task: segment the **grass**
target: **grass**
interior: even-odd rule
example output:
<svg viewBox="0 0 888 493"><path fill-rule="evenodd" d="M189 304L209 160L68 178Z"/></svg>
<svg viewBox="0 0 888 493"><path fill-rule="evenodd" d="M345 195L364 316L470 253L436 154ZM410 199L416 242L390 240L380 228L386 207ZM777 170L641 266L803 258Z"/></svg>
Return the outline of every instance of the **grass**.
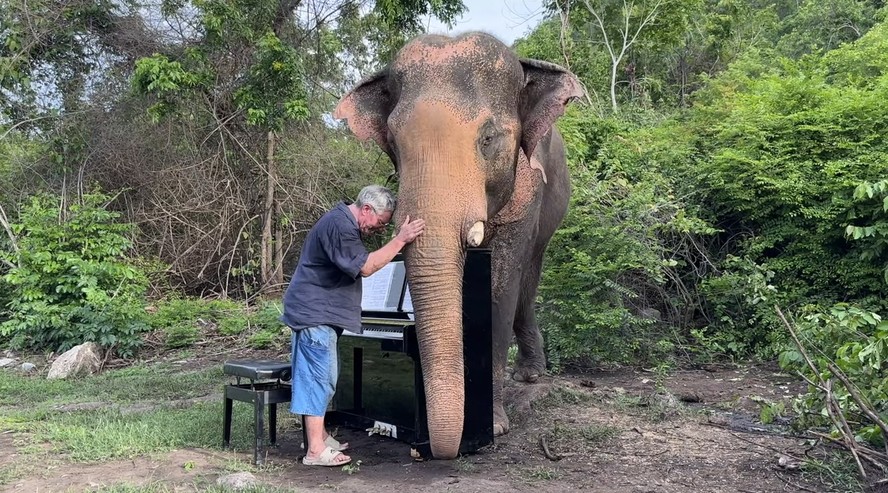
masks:
<svg viewBox="0 0 888 493"><path fill-rule="evenodd" d="M850 454L834 451L823 454L820 458L806 460L801 466L801 477L809 482L818 483L828 486L832 492L858 492L864 490L859 479L856 466Z"/></svg>
<svg viewBox="0 0 888 493"><path fill-rule="evenodd" d="M152 366L138 365L76 380L51 380L25 376L12 372L0 372L0 429L11 431L19 457L15 462L0 465L0 486L34 473L34 464L60 460L77 463L101 462L163 453L183 448L221 449L223 409L221 391L227 380L219 367L183 372L176 365L163 364ZM251 404L236 402L234 406L231 443L233 450L252 451L253 415ZM203 396L219 394L218 400L193 404L189 407L158 406L173 400ZM278 432L283 432L289 427L297 427L297 420L286 411L286 406L278 406ZM166 491L163 485L134 486L118 485L101 491ZM60 411L58 407L84 403L98 403L87 410ZM257 472L256 468L249 466L236 469Z"/></svg>
<svg viewBox="0 0 888 493"><path fill-rule="evenodd" d="M47 408L67 404L90 402L110 402L121 404L142 401L161 402L203 396L220 392L225 381L221 366L188 372L184 372L176 365L160 365L151 367L138 365L131 367L108 371L101 374L74 380L48 380L38 377L24 377L12 372L0 372L0 413L4 407Z"/></svg>
<svg viewBox="0 0 888 493"><path fill-rule="evenodd" d="M475 464L471 462L467 456L459 456L454 463L454 469L459 472L464 473L473 473L477 472L478 468Z"/></svg>
<svg viewBox="0 0 888 493"><path fill-rule="evenodd" d="M538 466L522 472L522 476L525 481L532 483L542 481L549 481L558 479L559 475L558 471L554 468L543 466Z"/></svg>
<svg viewBox="0 0 888 493"><path fill-rule="evenodd" d="M114 411L96 411L48 414L44 419L31 423L33 441L52 444L54 451L64 454L70 461L85 462L94 462L133 457L185 448L220 449L222 444L222 402L210 404L200 404L184 409L162 409L141 413L122 414ZM231 446L237 450L252 450L253 414L246 404L236 402L233 417ZM279 407L279 432L285 429L289 419L295 425L296 420Z"/></svg>
<svg viewBox="0 0 888 493"><path fill-rule="evenodd" d="M588 393L567 387L556 387L550 391L547 395L539 399L532 403L532 408L537 411L542 411L548 409L557 408L568 405L575 405L585 403L592 400L593 396Z"/></svg>

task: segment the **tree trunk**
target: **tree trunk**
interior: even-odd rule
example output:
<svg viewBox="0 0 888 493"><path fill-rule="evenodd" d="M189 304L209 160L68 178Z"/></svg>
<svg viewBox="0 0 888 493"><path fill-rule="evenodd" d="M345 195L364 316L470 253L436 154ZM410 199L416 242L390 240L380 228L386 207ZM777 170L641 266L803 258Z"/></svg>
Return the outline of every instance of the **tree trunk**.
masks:
<svg viewBox="0 0 888 493"><path fill-rule="evenodd" d="M261 241L261 281L263 289L267 289L274 280L275 276L275 261L273 247L274 242L273 233L273 226L275 215L275 198L274 194L276 179L274 160L275 142L275 135L273 131L269 131L267 137L267 154L266 167L267 185L265 205L265 216Z"/></svg>
<svg viewBox="0 0 888 493"><path fill-rule="evenodd" d="M283 216L282 208L280 200L275 195L275 213L274 230L275 234L274 238L275 250L275 256L274 260L275 264L274 274L274 282L277 289L282 289L284 285L283 260L283 231L280 221Z"/></svg>

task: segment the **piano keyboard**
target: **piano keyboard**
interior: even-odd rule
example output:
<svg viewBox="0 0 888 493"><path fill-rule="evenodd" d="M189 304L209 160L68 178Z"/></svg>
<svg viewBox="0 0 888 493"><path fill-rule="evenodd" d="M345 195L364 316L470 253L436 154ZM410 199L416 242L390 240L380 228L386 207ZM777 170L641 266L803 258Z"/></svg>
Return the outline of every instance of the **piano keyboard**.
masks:
<svg viewBox="0 0 888 493"><path fill-rule="evenodd" d="M356 334L344 330L343 335L376 339L397 340L403 340L405 329L414 325L414 321L406 320L383 319L373 318L362 318L362 334Z"/></svg>

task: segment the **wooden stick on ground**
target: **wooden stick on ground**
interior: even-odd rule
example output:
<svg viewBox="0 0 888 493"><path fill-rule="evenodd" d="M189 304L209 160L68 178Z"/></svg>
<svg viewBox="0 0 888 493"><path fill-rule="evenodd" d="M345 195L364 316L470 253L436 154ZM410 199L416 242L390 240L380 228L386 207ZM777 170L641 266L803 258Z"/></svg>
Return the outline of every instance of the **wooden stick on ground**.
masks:
<svg viewBox="0 0 888 493"><path fill-rule="evenodd" d="M872 408L864 400L857 390L856 387L840 369L835 365L829 362L828 366L830 370L843 384L848 391L854 401L865 415L866 414L881 430L883 438L885 439L885 450L888 455L888 426Z"/></svg>
<svg viewBox="0 0 888 493"><path fill-rule="evenodd" d="M826 381L827 399L827 410L829 415L837 429L841 432L844 443L846 447L852 454L857 464L859 473L863 479L867 477L865 470L861 462L853 434L845 419L841 408L832 392L832 382L830 378Z"/></svg>

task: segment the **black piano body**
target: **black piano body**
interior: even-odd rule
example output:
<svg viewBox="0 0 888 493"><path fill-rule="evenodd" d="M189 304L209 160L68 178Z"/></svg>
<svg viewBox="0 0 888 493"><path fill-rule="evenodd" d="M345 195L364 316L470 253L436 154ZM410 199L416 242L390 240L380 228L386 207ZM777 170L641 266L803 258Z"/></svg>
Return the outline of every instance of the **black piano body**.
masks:
<svg viewBox="0 0 888 493"><path fill-rule="evenodd" d="M362 311L363 335L344 332L339 341L340 374L332 410L326 414L328 423L363 430L368 430L406 442L422 457L431 457L427 424L427 416L421 364L412 312L394 311ZM489 249L469 249L466 260L463 288L463 328L465 383L465 407L461 454L472 453L493 442L492 349L492 316Z"/></svg>

